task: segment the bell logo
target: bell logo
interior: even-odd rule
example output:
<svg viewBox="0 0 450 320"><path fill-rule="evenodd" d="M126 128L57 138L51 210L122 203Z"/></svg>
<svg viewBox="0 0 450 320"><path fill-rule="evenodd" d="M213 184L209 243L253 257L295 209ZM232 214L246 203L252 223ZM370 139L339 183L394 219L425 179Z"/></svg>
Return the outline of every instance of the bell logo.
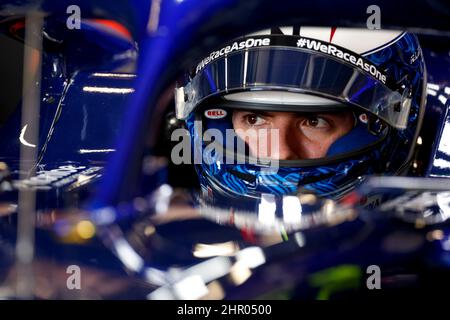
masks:
<svg viewBox="0 0 450 320"><path fill-rule="evenodd" d="M227 113L225 110L221 109L208 109L210 110L206 110L204 114L205 116L206 117L210 119L220 119L226 117Z"/></svg>

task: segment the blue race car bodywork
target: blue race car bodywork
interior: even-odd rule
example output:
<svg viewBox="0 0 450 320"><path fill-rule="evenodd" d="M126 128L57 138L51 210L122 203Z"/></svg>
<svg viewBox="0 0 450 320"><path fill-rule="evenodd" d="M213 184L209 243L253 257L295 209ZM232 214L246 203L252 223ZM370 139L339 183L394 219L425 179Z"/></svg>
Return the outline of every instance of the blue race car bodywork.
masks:
<svg viewBox="0 0 450 320"><path fill-rule="evenodd" d="M170 200L177 192L167 181L170 168L156 150L163 113L170 105L173 84L184 68L191 64L196 51L205 50L240 33L277 23L291 23L360 26L368 3L346 4L336 10L335 2L323 1L322 6L291 1L281 2L216 0L201 4L198 0L158 2L61 1L56 4L44 0L39 10L46 13L43 28L40 114L37 122L28 124L39 128L38 140L30 140L21 120L23 111L20 101L1 119L0 172L0 240L3 259L0 263L0 280L7 280L17 258L15 251L21 192L32 190L36 195L36 215L35 264L40 269L65 270L68 265L80 265L96 278L117 279L117 287L102 290L104 284L94 282L77 297L102 298L194 299L203 297L177 289L180 283L192 276L199 276L204 286L217 282L223 290L209 290L210 298L329 298L355 291L371 296L366 287L366 270L374 264L383 270L383 286L395 291L395 287L426 289L430 286L447 284L450 277L450 201L448 181L450 177L450 84L449 31L445 8L417 1L417 6L408 5L408 14L396 15L400 5L383 1L383 26L418 29L428 72L428 92L425 116L412 177L382 177L371 179L352 194L344 205L316 198L305 213L306 221L291 230L278 222L270 227L260 225L256 217L214 208L199 211L192 199L182 198L183 210L169 210ZM4 35L20 44L24 41L24 19L34 1L9 1L0 5L0 27ZM34 173L22 179L20 149L24 146L38 149ZM49 284L54 289L44 294L35 287L32 296L47 298L74 298L63 278ZM73 2L82 8L81 30L66 29L67 6ZM48 275L37 273L34 277L48 280ZM379 203L385 194L390 196L388 201ZM329 20L331 10L335 19Z"/></svg>

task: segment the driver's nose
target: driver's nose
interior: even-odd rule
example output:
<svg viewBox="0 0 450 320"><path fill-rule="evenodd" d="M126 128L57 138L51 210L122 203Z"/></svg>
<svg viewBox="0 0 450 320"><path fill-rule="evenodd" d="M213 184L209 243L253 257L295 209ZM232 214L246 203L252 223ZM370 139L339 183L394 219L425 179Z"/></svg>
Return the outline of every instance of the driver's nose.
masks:
<svg viewBox="0 0 450 320"><path fill-rule="evenodd" d="M307 156L307 152L304 151L302 146L303 146L302 140L305 139L298 128L296 119L288 116L290 115L286 113L286 116L281 116L276 119L276 128L278 131L278 139L274 139L275 145L272 146L272 158L283 160L294 160L305 159Z"/></svg>
<svg viewBox="0 0 450 320"><path fill-rule="evenodd" d="M278 152L278 160L296 160L304 158L304 155L300 148L301 144L301 140L302 138L297 131L298 129L296 131L289 128L281 128L279 133Z"/></svg>

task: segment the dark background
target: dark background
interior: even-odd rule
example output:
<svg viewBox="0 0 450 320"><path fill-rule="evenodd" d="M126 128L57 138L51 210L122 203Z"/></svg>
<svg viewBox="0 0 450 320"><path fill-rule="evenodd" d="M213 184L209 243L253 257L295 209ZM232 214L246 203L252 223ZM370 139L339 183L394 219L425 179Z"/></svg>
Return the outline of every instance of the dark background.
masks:
<svg viewBox="0 0 450 320"><path fill-rule="evenodd" d="M23 61L23 44L16 40L12 39L0 34L0 127L4 124L13 111L18 105L20 101L22 93Z"/></svg>

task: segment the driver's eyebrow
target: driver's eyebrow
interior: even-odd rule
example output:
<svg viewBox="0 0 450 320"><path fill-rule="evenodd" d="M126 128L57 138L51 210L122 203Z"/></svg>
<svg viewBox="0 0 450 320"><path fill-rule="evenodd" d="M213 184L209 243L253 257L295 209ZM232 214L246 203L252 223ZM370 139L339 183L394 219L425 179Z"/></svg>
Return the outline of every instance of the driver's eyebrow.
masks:
<svg viewBox="0 0 450 320"><path fill-rule="evenodd" d="M335 111L323 112L318 111L314 112L309 112L295 113L297 117L309 117L314 116L318 117L322 116L335 117L341 117L346 116L348 111Z"/></svg>
<svg viewBox="0 0 450 320"><path fill-rule="evenodd" d="M238 109L235 111L249 114L254 114L266 117L274 117L274 112L270 112L259 110L252 110Z"/></svg>
<svg viewBox="0 0 450 320"><path fill-rule="evenodd" d="M299 118L307 118L316 116L335 116L340 117L345 115L346 111L324 112L317 111L313 112L303 112L281 111L272 111L252 110L238 109L235 111L250 114L255 114L261 116L273 118L274 117L278 114L281 113L291 113L294 117Z"/></svg>

